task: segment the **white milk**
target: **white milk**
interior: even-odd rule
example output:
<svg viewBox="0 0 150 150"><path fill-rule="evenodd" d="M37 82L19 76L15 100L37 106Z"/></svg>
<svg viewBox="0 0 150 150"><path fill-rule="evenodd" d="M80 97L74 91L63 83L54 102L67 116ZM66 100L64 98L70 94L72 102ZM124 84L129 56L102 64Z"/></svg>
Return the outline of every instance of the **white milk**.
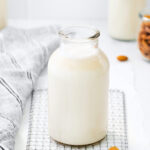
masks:
<svg viewBox="0 0 150 150"><path fill-rule="evenodd" d="M108 73L109 65L106 57L103 52L97 48L94 48L94 46L83 44L69 44L56 50L52 55L49 61L48 69L49 87L49 133L51 137L57 141L67 144L74 145L83 145L93 143L100 140L105 137L107 130L107 120L108 92Z"/></svg>
<svg viewBox="0 0 150 150"><path fill-rule="evenodd" d="M109 0L109 34L114 38L122 40L132 40L136 39L139 27L139 23L140 21L138 15L141 10L145 7L146 1L147 0Z"/></svg>
<svg viewBox="0 0 150 150"><path fill-rule="evenodd" d="M6 0L0 0L0 29L4 28L6 25Z"/></svg>

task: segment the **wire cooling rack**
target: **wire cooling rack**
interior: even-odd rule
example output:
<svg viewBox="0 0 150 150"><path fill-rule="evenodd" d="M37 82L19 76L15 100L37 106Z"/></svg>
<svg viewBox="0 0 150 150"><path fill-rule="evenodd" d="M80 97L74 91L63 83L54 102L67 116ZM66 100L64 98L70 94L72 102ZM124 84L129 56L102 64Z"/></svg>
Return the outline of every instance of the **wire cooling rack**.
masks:
<svg viewBox="0 0 150 150"><path fill-rule="evenodd" d="M79 146L81 147L65 145L58 143L55 141L49 138L48 133L48 121L47 94L47 90L38 90L34 92L31 107L30 113L29 128L28 138L26 150L107 150L112 146L116 146L121 150L128 150L127 133L126 114L124 93L120 91L116 90L110 90L109 93L109 113L108 128L108 132L106 137L101 141L91 145L85 146Z"/></svg>

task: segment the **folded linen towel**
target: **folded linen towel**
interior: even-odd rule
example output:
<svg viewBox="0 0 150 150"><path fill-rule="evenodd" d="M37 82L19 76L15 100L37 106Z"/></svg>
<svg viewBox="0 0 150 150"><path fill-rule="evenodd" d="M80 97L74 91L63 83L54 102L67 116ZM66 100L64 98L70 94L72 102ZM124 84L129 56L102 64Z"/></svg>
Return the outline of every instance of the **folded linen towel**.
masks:
<svg viewBox="0 0 150 150"><path fill-rule="evenodd" d="M14 139L21 120L26 101L31 94L36 80L38 76L47 63L50 55L59 45L59 40L56 32L56 28L52 26L49 27L30 30L26 30L11 28L9 27L0 32L0 42L0 150L14 150Z"/></svg>

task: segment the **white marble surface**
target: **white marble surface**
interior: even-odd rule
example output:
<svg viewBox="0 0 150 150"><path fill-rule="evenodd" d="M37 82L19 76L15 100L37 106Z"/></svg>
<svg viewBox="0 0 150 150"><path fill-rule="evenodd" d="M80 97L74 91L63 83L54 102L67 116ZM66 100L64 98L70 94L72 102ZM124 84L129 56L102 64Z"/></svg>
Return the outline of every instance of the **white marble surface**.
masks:
<svg viewBox="0 0 150 150"><path fill-rule="evenodd" d="M42 26L52 24L61 24L65 25L84 24L93 25L99 28L101 32L100 40L99 43L99 47L105 52L109 59L110 63L110 88L114 88L119 89L125 92L126 97L127 111L128 130L129 146L129 150L139 150L143 149L148 150L150 146L150 95L149 97L150 91L150 62L145 61L142 57L138 49L136 41L128 42L124 42L115 40L109 37L107 30L107 23L105 20L79 21L59 21L55 20L51 21L27 21L21 20L17 21L13 20L9 20L9 25L22 28L26 28ZM16 150L25 149L26 140L27 136L28 117L29 109L29 103L26 109L24 118L22 124L21 129L20 129L16 138ZM126 54L130 59L126 62L118 62L115 57L121 54ZM46 72L40 80L46 83L46 76L45 78Z"/></svg>

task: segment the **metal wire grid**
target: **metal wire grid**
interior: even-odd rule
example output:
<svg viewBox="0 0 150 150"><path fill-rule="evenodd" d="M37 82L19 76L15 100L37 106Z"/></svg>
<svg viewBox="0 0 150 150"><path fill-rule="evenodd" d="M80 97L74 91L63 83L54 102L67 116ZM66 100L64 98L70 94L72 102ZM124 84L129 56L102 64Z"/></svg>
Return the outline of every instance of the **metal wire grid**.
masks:
<svg viewBox="0 0 150 150"><path fill-rule="evenodd" d="M107 150L112 146L116 146L121 150L128 150L127 133L126 114L124 93L120 91L116 90L110 90L109 93L109 112L108 129L108 133L106 137L101 141L91 145L85 146L79 146L81 147L65 145L58 143L55 141L49 138L48 133L48 116L47 111L48 113L47 102L47 90L39 90L34 92L31 107L30 113L29 128L27 145L26 149L29 150Z"/></svg>

